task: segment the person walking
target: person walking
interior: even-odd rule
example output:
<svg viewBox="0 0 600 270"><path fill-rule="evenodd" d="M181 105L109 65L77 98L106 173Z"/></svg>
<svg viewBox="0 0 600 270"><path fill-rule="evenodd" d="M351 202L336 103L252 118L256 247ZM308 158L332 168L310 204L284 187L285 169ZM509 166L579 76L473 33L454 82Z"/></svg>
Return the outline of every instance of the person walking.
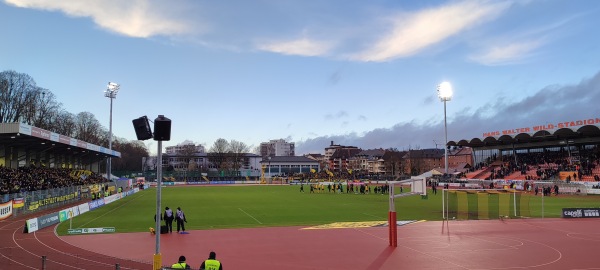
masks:
<svg viewBox="0 0 600 270"><path fill-rule="evenodd" d="M209 255L209 258L203 262L202 263L199 269L202 270L223 270L223 267L220 261L216 260L216 253L213 251L211 251Z"/></svg>
<svg viewBox="0 0 600 270"><path fill-rule="evenodd" d="M180 256L178 262L172 265L171 268L172 269L191 269L191 266L186 263L186 259L184 255Z"/></svg>
<svg viewBox="0 0 600 270"><path fill-rule="evenodd" d="M172 233L173 227L173 221L175 217L174 218L173 212L168 206L167 208L166 206L165 211L163 216L165 221L165 225L167 226L167 231L170 233Z"/></svg>
<svg viewBox="0 0 600 270"><path fill-rule="evenodd" d="M185 232L185 227L184 223L187 223L187 220L184 213L181 209L182 208L178 207L176 212L176 216L177 228L177 232L180 233L180 229L183 232Z"/></svg>

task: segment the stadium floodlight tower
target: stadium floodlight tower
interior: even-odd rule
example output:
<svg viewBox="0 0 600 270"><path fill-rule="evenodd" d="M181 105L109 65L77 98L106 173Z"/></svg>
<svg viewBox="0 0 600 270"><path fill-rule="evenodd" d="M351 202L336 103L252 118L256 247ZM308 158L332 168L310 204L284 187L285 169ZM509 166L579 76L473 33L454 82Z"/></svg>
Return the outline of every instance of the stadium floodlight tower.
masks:
<svg viewBox="0 0 600 270"><path fill-rule="evenodd" d="M108 158L107 165L107 178L110 182L112 180L111 177L112 173L111 169L112 143L112 117L113 99L115 99L118 92L120 88L119 84L113 82L109 82L105 91L105 97L108 97L110 100L110 106L109 129L109 152L111 152Z"/></svg>
<svg viewBox="0 0 600 270"><path fill-rule="evenodd" d="M444 104L444 122L445 144L445 174L447 177L448 171L448 148L447 127L446 106L446 102L451 100L453 93L451 84L447 82L443 82L437 86L437 93L439 98Z"/></svg>

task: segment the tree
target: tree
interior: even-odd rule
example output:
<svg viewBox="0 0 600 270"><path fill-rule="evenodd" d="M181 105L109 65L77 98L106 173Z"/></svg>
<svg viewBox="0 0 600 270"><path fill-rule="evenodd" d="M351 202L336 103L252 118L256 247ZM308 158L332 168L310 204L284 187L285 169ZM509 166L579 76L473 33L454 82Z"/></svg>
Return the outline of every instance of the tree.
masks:
<svg viewBox="0 0 600 270"><path fill-rule="evenodd" d="M122 138L117 138L113 144L113 149L121 153L121 158L112 158L112 166L115 171L143 171L143 166L142 161L145 157L149 157L149 152L145 145L144 145L142 141L128 141Z"/></svg>
<svg viewBox="0 0 600 270"><path fill-rule="evenodd" d="M75 138L84 141L98 145L108 145L107 131L106 131L95 117L94 115L88 112L82 112L76 115L75 122Z"/></svg>
<svg viewBox="0 0 600 270"><path fill-rule="evenodd" d="M33 78L26 74L13 71L6 71L4 72L0 72L0 122L5 123L22 122L24 117L30 114L28 111L33 110L33 104L38 89Z"/></svg>
<svg viewBox="0 0 600 270"><path fill-rule="evenodd" d="M229 142L222 138L220 138L215 141L213 145L210 149L208 155L209 162L210 162L215 165L218 170L222 171L227 168L225 168L226 163L228 154L229 146Z"/></svg>
<svg viewBox="0 0 600 270"><path fill-rule="evenodd" d="M73 114L63 110L58 112L56 116L56 120L53 124L53 131L60 134L71 137L75 137L76 131L76 116Z"/></svg>
<svg viewBox="0 0 600 270"><path fill-rule="evenodd" d="M186 165L186 170L190 172L195 170L196 168L196 164L195 162L191 162L197 151L195 143L186 140L185 144L181 145L181 149L178 154L183 157ZM187 173L186 175L186 181L187 179Z"/></svg>
<svg viewBox="0 0 600 270"><path fill-rule="evenodd" d="M248 152L249 148L245 143L234 140L229 141L229 151L231 154L228 160L231 166L230 167L232 170L238 172L241 167L244 161L244 154Z"/></svg>

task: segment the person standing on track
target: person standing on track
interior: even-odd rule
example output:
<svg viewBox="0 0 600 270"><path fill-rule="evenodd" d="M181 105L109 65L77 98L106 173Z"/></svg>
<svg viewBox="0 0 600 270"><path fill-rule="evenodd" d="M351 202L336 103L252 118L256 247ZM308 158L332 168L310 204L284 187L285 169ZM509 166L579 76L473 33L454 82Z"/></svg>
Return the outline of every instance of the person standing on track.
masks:
<svg viewBox="0 0 600 270"><path fill-rule="evenodd" d="M170 233L172 233L173 227L173 221L175 217L174 218L173 211L168 207L165 208L164 216L165 224L167 227L167 231Z"/></svg>
<svg viewBox="0 0 600 270"><path fill-rule="evenodd" d="M223 267L220 261L216 260L216 253L213 251L211 251L209 255L209 258L203 262L202 263L199 269L202 270L223 270Z"/></svg>
<svg viewBox="0 0 600 270"><path fill-rule="evenodd" d="M176 212L176 216L177 228L177 232L180 233L180 229L183 232L185 232L185 227L184 223L187 223L187 220L184 213L181 209L182 208L178 207Z"/></svg>

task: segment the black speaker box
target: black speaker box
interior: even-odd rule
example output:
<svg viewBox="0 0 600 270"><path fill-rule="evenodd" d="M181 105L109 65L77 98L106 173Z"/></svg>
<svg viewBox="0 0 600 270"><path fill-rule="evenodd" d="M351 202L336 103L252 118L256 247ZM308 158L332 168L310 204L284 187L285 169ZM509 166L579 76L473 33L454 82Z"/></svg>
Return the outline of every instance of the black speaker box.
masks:
<svg viewBox="0 0 600 270"><path fill-rule="evenodd" d="M160 115L155 119L154 124L154 140L159 141L169 141L170 139L171 127L171 120L167 118L162 115Z"/></svg>
<svg viewBox="0 0 600 270"><path fill-rule="evenodd" d="M144 116L139 118L132 120L133 124L136 134L138 140L146 140L152 138L152 132L149 125L149 122L146 116Z"/></svg>

